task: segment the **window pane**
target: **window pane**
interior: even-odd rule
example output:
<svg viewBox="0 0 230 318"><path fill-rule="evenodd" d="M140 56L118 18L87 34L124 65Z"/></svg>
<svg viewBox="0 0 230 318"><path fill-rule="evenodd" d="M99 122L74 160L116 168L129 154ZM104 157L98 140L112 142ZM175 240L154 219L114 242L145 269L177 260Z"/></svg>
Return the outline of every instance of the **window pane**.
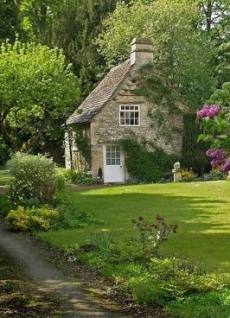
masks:
<svg viewBox="0 0 230 318"><path fill-rule="evenodd" d="M138 105L124 105L120 106L120 125L123 126L138 126L139 124L140 113Z"/></svg>
<svg viewBox="0 0 230 318"><path fill-rule="evenodd" d="M118 159L120 158L116 159L116 165L120 165L120 159Z"/></svg>

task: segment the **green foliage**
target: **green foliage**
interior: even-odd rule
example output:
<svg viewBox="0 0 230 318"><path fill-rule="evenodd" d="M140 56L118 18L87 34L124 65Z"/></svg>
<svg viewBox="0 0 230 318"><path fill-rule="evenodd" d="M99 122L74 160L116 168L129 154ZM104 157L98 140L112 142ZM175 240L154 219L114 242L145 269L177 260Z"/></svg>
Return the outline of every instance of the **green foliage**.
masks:
<svg viewBox="0 0 230 318"><path fill-rule="evenodd" d="M30 208L25 209L24 207L18 206L16 210L11 210L6 217L6 220L12 229L22 231L47 231L52 228L56 221L59 216L59 212L56 210L48 207L34 208L36 207L28 209Z"/></svg>
<svg viewBox="0 0 230 318"><path fill-rule="evenodd" d="M110 246L111 262L115 263L126 263L140 261L146 260L146 255L143 250L143 245L141 242L134 238L129 238L131 239L126 238L128 239L121 241L120 240L113 242Z"/></svg>
<svg viewBox="0 0 230 318"><path fill-rule="evenodd" d="M155 70L159 72L168 89L175 88L185 97L187 103L194 109L195 109L209 97L212 92L215 83L212 72L214 67L212 63L212 60L215 49L208 36L196 27L199 23L200 19L200 14L199 9L195 1L162 0L152 1L146 1L139 0L133 1L129 4L122 2L118 4L115 11L104 22L104 30L98 39L99 47L110 65L125 59L129 56L131 40L135 37L146 37L152 39L154 46L154 58Z"/></svg>
<svg viewBox="0 0 230 318"><path fill-rule="evenodd" d="M182 161L181 159L182 165L188 168L192 168L196 173L201 174L210 169L209 163L207 158L205 154L206 150L209 148L209 144L202 142L197 142L198 137L201 132L198 121L196 119L196 114L184 114L184 133L183 138L182 155L181 153Z"/></svg>
<svg viewBox="0 0 230 318"><path fill-rule="evenodd" d="M0 42L4 41L4 40L8 39L12 42L14 41L16 37L16 33L19 33L21 30L20 26L19 11L18 1L10 0L6 1L1 1L0 4Z"/></svg>
<svg viewBox="0 0 230 318"><path fill-rule="evenodd" d="M152 279L158 287L160 292L164 294L163 300L166 302L193 294L200 293L208 292L219 289L222 285L218 278L212 276L204 273L198 267L192 266L189 262L174 258L170 259L162 259L152 258L148 268L150 275Z"/></svg>
<svg viewBox="0 0 230 318"><path fill-rule="evenodd" d="M55 164L52 160L40 155L37 156L18 153L8 162L8 166L11 174L14 178L11 182L10 191L10 197L13 202L17 204L20 203L22 204L31 199L35 199L42 203L49 203L53 201L56 192L60 183L60 176L57 176L55 168L56 168Z"/></svg>
<svg viewBox="0 0 230 318"><path fill-rule="evenodd" d="M230 40L229 42L221 44L218 49L217 54L217 61L216 74L218 83L218 87L221 88L223 84L228 82L230 77Z"/></svg>
<svg viewBox="0 0 230 318"><path fill-rule="evenodd" d="M177 301L172 302L167 305L167 311L170 317L193 318L205 318L209 317L216 318L229 318L230 306L230 289L224 289L226 290L213 292L205 294L198 295L194 295L187 298L178 299Z"/></svg>
<svg viewBox="0 0 230 318"><path fill-rule="evenodd" d="M94 183L94 182L93 178L91 174L86 172L77 172L74 170L70 169L68 170L67 170L64 176L65 176L66 180L70 181L71 183L78 184L84 184L89 185Z"/></svg>
<svg viewBox="0 0 230 318"><path fill-rule="evenodd" d="M1 137L0 138L0 166L3 166L9 158L10 152L9 148L5 142L4 143Z"/></svg>
<svg viewBox="0 0 230 318"><path fill-rule="evenodd" d="M192 169L182 169L181 172L182 181L184 182L188 182L195 181L197 177L198 176L194 173Z"/></svg>
<svg viewBox="0 0 230 318"><path fill-rule="evenodd" d="M88 213L74 208L72 202L67 200L66 201L66 198L60 200L60 201L56 206L56 208L59 212L59 217L56 223L55 228L58 229L67 229L86 228L93 224L97 225L105 223L103 222L104 221L99 219L92 213Z"/></svg>
<svg viewBox="0 0 230 318"><path fill-rule="evenodd" d="M143 249L143 254L149 258L149 257L158 255L158 252L161 245L168 240L169 236L173 233L176 233L177 229L177 225L169 225L166 223L164 218L158 215L157 215L155 220L155 224L153 221L146 220L145 218L141 217L135 220L133 220L133 223L138 232L138 239L142 245Z"/></svg>
<svg viewBox="0 0 230 318"><path fill-rule="evenodd" d="M13 208L13 206L9 199L4 195L0 195L0 216L6 216L9 211Z"/></svg>
<svg viewBox="0 0 230 318"><path fill-rule="evenodd" d="M113 234L109 232L96 232L98 233L94 233L87 241L88 244L92 246L104 257L104 256L109 257L111 254L111 246L113 242Z"/></svg>
<svg viewBox="0 0 230 318"><path fill-rule="evenodd" d="M126 153L126 166L129 173L131 177L135 180L139 182L158 182L162 180L171 176L171 170L176 159L176 155L169 155L165 154L163 150L157 149L154 151L148 151L143 143L140 143L133 139L126 139L121 141L121 145Z"/></svg>
<svg viewBox="0 0 230 318"><path fill-rule="evenodd" d="M77 149L80 154L84 159L88 165L90 165L91 159L91 149L90 142L88 134L88 129L79 126L74 128L75 138L75 142Z"/></svg>
<svg viewBox="0 0 230 318"><path fill-rule="evenodd" d="M215 180L213 181L217 180L215 181L219 180L223 180L224 178L224 176L223 172L222 172L218 169L212 169L209 174L205 175L205 180L208 181Z"/></svg>
<svg viewBox="0 0 230 318"><path fill-rule="evenodd" d="M224 108L225 107L229 108L230 106L230 82L225 82L227 83L224 83L222 88L221 89L217 89L210 98L209 102L212 103L216 103L220 105Z"/></svg>
<svg viewBox="0 0 230 318"><path fill-rule="evenodd" d="M12 45L7 42L3 43L0 48L0 102L1 106L0 119L0 133L5 143L14 150L22 149L24 151L31 150L35 143L41 142L43 136L52 134L54 123L59 122L59 131L61 128L61 124L72 110L78 98L79 94L78 83L76 78L71 71L70 65L66 64L65 58L61 51L57 49L49 49L48 47L32 43L24 44L17 41ZM61 132L64 134L64 127Z"/></svg>
<svg viewBox="0 0 230 318"><path fill-rule="evenodd" d="M204 132L200 134L198 138L198 142L205 142L210 143L211 147L218 148L223 148L229 151L230 151L230 131L229 116L229 112L227 111L228 112L223 111L220 115L217 116L212 119L208 118L204 118L201 122L201 126L203 131Z"/></svg>
<svg viewBox="0 0 230 318"><path fill-rule="evenodd" d="M117 0L65 0L60 2L59 0L22 0L20 6L20 12L22 19L22 27L28 39L53 47L57 47L62 48L64 53L67 58L73 65L74 72L79 76L79 80L82 96L86 96L93 85L102 74L105 68L103 59L98 52L94 39L100 32L102 28L102 19L114 10Z"/></svg>

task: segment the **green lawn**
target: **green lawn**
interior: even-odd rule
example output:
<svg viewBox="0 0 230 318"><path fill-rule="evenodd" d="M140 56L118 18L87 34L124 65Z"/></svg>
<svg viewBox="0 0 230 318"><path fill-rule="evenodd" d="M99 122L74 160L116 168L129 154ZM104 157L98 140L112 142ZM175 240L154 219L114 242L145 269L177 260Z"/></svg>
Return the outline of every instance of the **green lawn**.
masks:
<svg viewBox="0 0 230 318"><path fill-rule="evenodd" d="M9 171L7 170L0 169L0 186L5 186L9 185L10 181L13 178L9 175Z"/></svg>
<svg viewBox="0 0 230 318"><path fill-rule="evenodd" d="M54 232L40 233L37 235L43 240L56 247L61 247L78 243L84 243L94 231L111 231L119 238L125 236L131 230L132 226L131 220L139 216L144 216L149 218L154 217L157 213L165 217L168 222L178 224L179 228L177 234L172 237L166 244L163 250L164 255L174 255L189 259L200 264L204 264L208 271L218 273L229 274L230 268L230 182L224 181L218 181L214 182L204 182L172 184L161 184L130 186L123 186L89 190L80 192L75 192L69 191L68 195L71 197L73 205L79 210L93 213L97 218L105 221L105 225L95 225L85 229L67 230L62 230Z"/></svg>

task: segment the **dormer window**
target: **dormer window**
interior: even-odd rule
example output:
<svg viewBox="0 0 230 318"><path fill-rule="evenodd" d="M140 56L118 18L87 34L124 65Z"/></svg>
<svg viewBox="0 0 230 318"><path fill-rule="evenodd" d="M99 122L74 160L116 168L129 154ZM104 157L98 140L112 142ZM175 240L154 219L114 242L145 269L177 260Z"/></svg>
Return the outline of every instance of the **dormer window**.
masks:
<svg viewBox="0 0 230 318"><path fill-rule="evenodd" d="M138 105L120 105L119 118L119 122L120 126L140 126L140 106Z"/></svg>

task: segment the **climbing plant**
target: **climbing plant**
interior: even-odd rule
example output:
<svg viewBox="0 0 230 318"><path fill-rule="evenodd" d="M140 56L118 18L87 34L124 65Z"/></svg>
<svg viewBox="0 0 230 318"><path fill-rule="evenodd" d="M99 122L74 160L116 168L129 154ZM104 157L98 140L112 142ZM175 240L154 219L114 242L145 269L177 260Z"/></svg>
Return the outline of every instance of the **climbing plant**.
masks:
<svg viewBox="0 0 230 318"><path fill-rule="evenodd" d="M136 95L146 97L152 106L150 107L148 112L148 116L152 121L152 127L158 130L161 135L165 137L166 141L170 143L172 139L173 134L178 128L168 124L169 117L173 115L178 115L182 114L182 110L184 103L183 99L180 94L171 80L167 79L163 72L160 71L154 63L148 63L140 68L137 75L136 79L137 83L137 89L134 91Z"/></svg>
<svg viewBox="0 0 230 318"><path fill-rule="evenodd" d="M77 125L79 126L74 127L75 144L79 153L82 158L86 161L87 165L90 165L91 155L91 147L89 141L88 130L85 126L81 126Z"/></svg>
<svg viewBox="0 0 230 318"><path fill-rule="evenodd" d="M162 181L171 177L171 171L173 164L178 158L174 155L170 155L166 154L163 150L156 148L149 151L150 144L144 140L143 141L139 141L134 138L130 139L124 139L120 142L123 149L126 155L126 166L130 176L137 182L157 182Z"/></svg>

